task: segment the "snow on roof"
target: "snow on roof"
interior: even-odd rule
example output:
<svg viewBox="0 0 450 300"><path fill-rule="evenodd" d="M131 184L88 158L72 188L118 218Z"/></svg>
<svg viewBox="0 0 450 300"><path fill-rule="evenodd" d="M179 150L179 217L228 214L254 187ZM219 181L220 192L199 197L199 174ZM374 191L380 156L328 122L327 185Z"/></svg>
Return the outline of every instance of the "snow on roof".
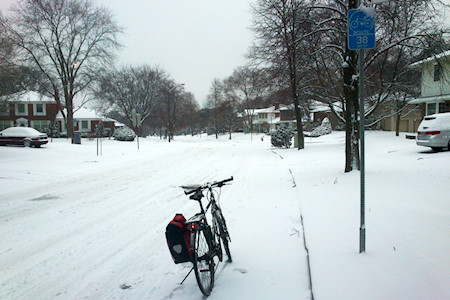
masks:
<svg viewBox="0 0 450 300"><path fill-rule="evenodd" d="M27 91L23 92L19 92L14 94L1 97L1 100L13 101L18 102L36 102L55 103L54 99L51 98L34 91Z"/></svg>
<svg viewBox="0 0 450 300"><path fill-rule="evenodd" d="M331 110L330 106L327 104L321 103L316 101L316 102L313 103L313 107L311 110L312 113L319 112L330 112ZM336 112L342 112L341 104L339 103L334 103L333 106Z"/></svg>
<svg viewBox="0 0 450 300"><path fill-rule="evenodd" d="M408 101L408 104L417 104L434 102L439 101L450 101L450 94L444 94L446 95L441 95L425 97L421 97Z"/></svg>
<svg viewBox="0 0 450 300"><path fill-rule="evenodd" d="M276 107L272 106L268 108L255 109L255 111L254 109L255 113L261 114L259 113L270 113L275 112L275 108Z"/></svg>
<svg viewBox="0 0 450 300"><path fill-rule="evenodd" d="M428 62L435 61L435 60L443 58L448 57L450 56L450 50L444 52L433 56L428 58L414 63L409 66L414 67L415 67L423 64Z"/></svg>
<svg viewBox="0 0 450 300"><path fill-rule="evenodd" d="M103 116L92 110L83 107L79 107L74 110L73 118L79 120L84 119L108 121L112 121L114 120ZM56 119L63 119L61 112L58 112ZM66 115L67 113L66 109L65 108L64 111Z"/></svg>

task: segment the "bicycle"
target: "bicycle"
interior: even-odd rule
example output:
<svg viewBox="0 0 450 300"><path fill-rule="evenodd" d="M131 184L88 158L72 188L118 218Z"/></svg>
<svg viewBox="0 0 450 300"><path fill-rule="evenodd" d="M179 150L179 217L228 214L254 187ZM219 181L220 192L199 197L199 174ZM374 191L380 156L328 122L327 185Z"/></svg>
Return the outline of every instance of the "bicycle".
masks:
<svg viewBox="0 0 450 300"><path fill-rule="evenodd" d="M215 256L221 263L223 259L222 245L230 263L232 260L231 253L229 247L230 237L223 214L214 194L217 192L213 189L217 187L221 189L226 183L233 180L233 177L221 181L207 184L185 192L186 195L190 195L190 199L198 201L200 208L200 212L196 214L185 222L185 225L191 234L190 247L192 251L191 258L198 285L201 291L205 296L209 296L214 285L214 276L216 268ZM206 197L209 201L205 210L202 203L203 191L207 191ZM209 225L206 217L206 213L211 207L212 226ZM220 192L216 198L220 199ZM185 278L191 273L192 269Z"/></svg>

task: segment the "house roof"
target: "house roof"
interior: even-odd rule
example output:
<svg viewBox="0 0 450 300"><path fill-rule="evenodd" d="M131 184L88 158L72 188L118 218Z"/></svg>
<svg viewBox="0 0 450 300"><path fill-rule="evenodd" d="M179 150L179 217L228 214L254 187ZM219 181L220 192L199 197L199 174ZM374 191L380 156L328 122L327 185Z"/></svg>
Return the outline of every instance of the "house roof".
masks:
<svg viewBox="0 0 450 300"><path fill-rule="evenodd" d="M275 112L275 108L276 107L272 106L268 108L255 109L254 112L258 114L263 113L271 113Z"/></svg>
<svg viewBox="0 0 450 300"><path fill-rule="evenodd" d="M421 97L408 101L408 104L417 104L433 102L442 101L450 101L450 94L445 94L447 95L442 95L426 97Z"/></svg>
<svg viewBox="0 0 450 300"><path fill-rule="evenodd" d="M320 112L331 112L331 110L330 105L315 101L312 105L312 109L310 111L311 113ZM339 103L334 103L333 106L336 112L342 112L341 104Z"/></svg>
<svg viewBox="0 0 450 300"><path fill-rule="evenodd" d="M94 120L111 121L115 121L115 120L105 117L96 112L96 111L88 109L83 107L79 107L74 110L73 118L77 120ZM61 112L58 112L56 119L63 119ZM67 113L66 109L64 109L64 112Z"/></svg>
<svg viewBox="0 0 450 300"><path fill-rule="evenodd" d="M433 56L428 58L414 63L409 66L414 67L416 67L425 63L434 61L438 59L445 58L450 56L450 50L444 52Z"/></svg>
<svg viewBox="0 0 450 300"><path fill-rule="evenodd" d="M19 102L28 102L33 103L37 102L44 103L55 103L55 99L46 96L34 91L23 91L25 92L20 92L10 95L4 96L0 98L1 100Z"/></svg>

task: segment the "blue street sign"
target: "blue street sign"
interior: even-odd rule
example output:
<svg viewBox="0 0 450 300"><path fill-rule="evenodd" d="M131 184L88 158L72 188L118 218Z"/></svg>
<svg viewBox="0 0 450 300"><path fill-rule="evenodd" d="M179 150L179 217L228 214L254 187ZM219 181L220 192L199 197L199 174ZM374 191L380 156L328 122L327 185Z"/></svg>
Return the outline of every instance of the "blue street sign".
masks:
<svg viewBox="0 0 450 300"><path fill-rule="evenodd" d="M371 49L375 47L375 28L374 15L368 15L365 11L357 9L352 9L348 11L348 45L350 50Z"/></svg>

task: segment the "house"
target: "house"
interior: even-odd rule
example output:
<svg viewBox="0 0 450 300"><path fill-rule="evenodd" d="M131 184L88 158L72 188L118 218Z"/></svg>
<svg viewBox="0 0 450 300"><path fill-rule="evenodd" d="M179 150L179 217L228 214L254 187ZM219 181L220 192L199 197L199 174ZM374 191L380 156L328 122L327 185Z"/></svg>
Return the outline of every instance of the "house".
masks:
<svg viewBox="0 0 450 300"><path fill-rule="evenodd" d="M253 122L253 127L255 131L260 132L269 132L275 129L276 125L279 121L280 120L279 116L279 112L276 108L276 106L270 106L272 107L258 109L254 109L253 111L254 115Z"/></svg>
<svg viewBox="0 0 450 300"><path fill-rule="evenodd" d="M311 103L311 110L310 108L311 118L312 122L317 122L315 123L321 124L324 119L327 118L330 122L333 130L338 128L340 123L341 123L339 119L331 110L330 106L321 102L313 101ZM336 104L332 104L334 109L337 113L342 113L342 109L340 105Z"/></svg>
<svg viewBox="0 0 450 300"><path fill-rule="evenodd" d="M102 116L96 112L92 110L83 107L79 107L74 110L73 118L74 120L74 131L80 131L82 134L82 136L88 136L94 134L96 126L102 121L104 127L107 132L106 135L110 136L114 133L115 125L115 120ZM65 119L60 111L56 116L56 120L58 123L61 132L66 132ZM64 109L65 116L67 113L65 109Z"/></svg>
<svg viewBox="0 0 450 300"><path fill-rule="evenodd" d="M421 85L421 96L408 102L410 104L422 104L422 116L428 115L436 113L450 112L450 51L445 51L445 52L417 62L410 66L414 68L422 68Z"/></svg>
<svg viewBox="0 0 450 300"><path fill-rule="evenodd" d="M31 127L36 129L39 131L44 132L50 125L54 121L59 109L54 99L45 96L33 91L27 91L25 92L21 92L0 98L0 130L14 126Z"/></svg>
<svg viewBox="0 0 450 300"><path fill-rule="evenodd" d="M416 132L419 125L423 117L422 114L422 109L415 104L411 104L408 102L401 112L401 117L399 121L399 132L408 132L412 133ZM379 122L375 128L380 129L386 131L396 131L397 125L397 118L396 111L405 104L401 103L397 105L395 105L396 109L391 108L388 112L389 116ZM403 102L403 100L395 99L393 101Z"/></svg>
<svg viewBox="0 0 450 300"><path fill-rule="evenodd" d="M277 104L276 104L267 108L251 109L246 109L243 114L244 130L246 132L248 132L250 127L249 123L252 122L253 126L253 130L256 132L270 132L275 130L281 124L286 124L295 129L296 124L296 120L294 112L292 106L283 105Z"/></svg>
<svg viewBox="0 0 450 300"><path fill-rule="evenodd" d="M328 118L332 126L332 130L343 128L344 124L339 119L330 109L329 105L314 101L311 103L311 118L313 122L321 123L324 118ZM415 109L416 105L408 105L402 112L407 115L401 118L399 126L400 132L415 132L420 123L422 118L419 111ZM391 115L378 122L373 127L379 130L392 131L396 131L396 119L395 110L391 108L387 108L390 109L385 113ZM333 104L335 112L342 114L343 111L339 103ZM398 101L400 100L393 99L393 101ZM366 122L371 123L370 119ZM368 104L366 104L368 110Z"/></svg>
<svg viewBox="0 0 450 300"><path fill-rule="evenodd" d="M252 127L254 132L267 132L274 128L276 120L279 120L279 111L276 110L274 106L268 108L250 109L245 109L241 116L243 120L243 124L244 132L250 132L250 128ZM252 125L251 127L250 122Z"/></svg>

